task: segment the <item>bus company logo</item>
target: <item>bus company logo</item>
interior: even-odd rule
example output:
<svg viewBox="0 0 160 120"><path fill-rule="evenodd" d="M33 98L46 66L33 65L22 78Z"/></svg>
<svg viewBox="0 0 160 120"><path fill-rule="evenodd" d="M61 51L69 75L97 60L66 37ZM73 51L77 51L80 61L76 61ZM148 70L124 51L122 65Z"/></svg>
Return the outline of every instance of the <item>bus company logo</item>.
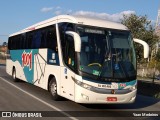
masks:
<svg viewBox="0 0 160 120"><path fill-rule="evenodd" d="M126 83L121 83L118 85L122 88L126 87Z"/></svg>
<svg viewBox="0 0 160 120"><path fill-rule="evenodd" d="M25 67L29 67L29 70L33 69L32 68L32 50L29 54L29 51L28 53L24 51L22 55L22 67L24 68Z"/></svg>

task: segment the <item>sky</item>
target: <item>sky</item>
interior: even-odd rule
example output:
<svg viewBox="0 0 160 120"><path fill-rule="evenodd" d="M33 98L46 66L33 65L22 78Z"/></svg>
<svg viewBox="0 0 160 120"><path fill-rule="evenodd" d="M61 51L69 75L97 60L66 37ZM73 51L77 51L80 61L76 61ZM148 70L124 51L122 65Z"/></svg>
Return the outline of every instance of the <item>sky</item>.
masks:
<svg viewBox="0 0 160 120"><path fill-rule="evenodd" d="M160 8L160 0L1 0L0 3L0 46L3 42L7 42L8 36L9 35L13 33L23 29L36 23L50 18L59 15L64 14L77 15L93 17L104 19L117 22L120 22L121 19L123 19L123 14L128 15L133 14L133 13L142 16L147 15L148 19L152 21L154 24L156 21L158 12L158 8Z"/></svg>

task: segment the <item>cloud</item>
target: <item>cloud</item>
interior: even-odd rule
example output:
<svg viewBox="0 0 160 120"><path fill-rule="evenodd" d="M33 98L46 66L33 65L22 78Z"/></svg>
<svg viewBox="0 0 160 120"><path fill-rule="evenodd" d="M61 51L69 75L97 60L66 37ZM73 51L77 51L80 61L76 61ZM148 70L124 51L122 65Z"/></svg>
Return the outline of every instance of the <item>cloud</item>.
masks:
<svg viewBox="0 0 160 120"><path fill-rule="evenodd" d="M45 7L41 9L41 12L48 12L53 10L53 7Z"/></svg>
<svg viewBox="0 0 160 120"><path fill-rule="evenodd" d="M67 14L81 16L87 17L96 18L107 20L117 22L119 22L123 19L123 15L130 16L131 14L135 14L136 12L131 10L123 11L118 13L112 14L105 13L101 13L89 11L82 11L84 10L79 11L75 11L71 10L72 9L66 10L64 9L59 6L55 6L57 7L45 7L41 9L41 13L42 12L46 13L52 11L54 15Z"/></svg>
<svg viewBox="0 0 160 120"><path fill-rule="evenodd" d="M74 12L71 14L81 16L94 18L98 18L107 20L116 22L120 22L123 18L123 15L130 16L128 15L135 14L135 11L127 10L129 11L125 11L118 13L114 14L102 13L87 11L80 11Z"/></svg>
<svg viewBox="0 0 160 120"><path fill-rule="evenodd" d="M54 14L57 15L63 14L63 11L61 7L59 6L58 6L54 8Z"/></svg>
<svg viewBox="0 0 160 120"><path fill-rule="evenodd" d="M74 11L70 10L72 9L68 10L67 9L66 14L74 14L72 12Z"/></svg>
<svg viewBox="0 0 160 120"><path fill-rule="evenodd" d="M62 7L59 6L55 7L56 10L61 9L61 8Z"/></svg>
<svg viewBox="0 0 160 120"><path fill-rule="evenodd" d="M63 12L60 10L58 10L54 12L55 15L59 15Z"/></svg>
<svg viewBox="0 0 160 120"><path fill-rule="evenodd" d="M55 6L57 7L45 7L40 10L41 12L46 13L52 11L60 11L62 8L59 6Z"/></svg>

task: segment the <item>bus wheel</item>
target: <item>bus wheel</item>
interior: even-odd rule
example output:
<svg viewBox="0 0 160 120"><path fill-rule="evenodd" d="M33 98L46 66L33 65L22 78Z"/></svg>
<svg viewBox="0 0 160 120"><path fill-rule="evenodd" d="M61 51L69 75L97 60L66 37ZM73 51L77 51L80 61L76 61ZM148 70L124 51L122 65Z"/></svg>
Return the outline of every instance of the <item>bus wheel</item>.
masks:
<svg viewBox="0 0 160 120"><path fill-rule="evenodd" d="M12 77L14 81L14 82L18 82L18 79L16 77L16 70L17 69L13 68Z"/></svg>
<svg viewBox="0 0 160 120"><path fill-rule="evenodd" d="M57 94L57 84L55 79L53 78L52 78L49 83L49 90L52 96L52 99L56 101L60 100L61 97Z"/></svg>

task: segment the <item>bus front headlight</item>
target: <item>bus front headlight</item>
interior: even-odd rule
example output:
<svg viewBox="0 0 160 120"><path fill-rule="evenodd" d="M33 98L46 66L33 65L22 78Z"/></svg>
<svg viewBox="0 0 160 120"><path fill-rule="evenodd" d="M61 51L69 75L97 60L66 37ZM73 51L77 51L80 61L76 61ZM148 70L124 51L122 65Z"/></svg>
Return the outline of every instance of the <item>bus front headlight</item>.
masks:
<svg viewBox="0 0 160 120"><path fill-rule="evenodd" d="M89 90L93 87L84 83L82 85L83 89L84 88Z"/></svg>
<svg viewBox="0 0 160 120"><path fill-rule="evenodd" d="M80 86L84 88L89 90L92 89L92 86L89 85L78 80L74 79L75 83Z"/></svg>
<svg viewBox="0 0 160 120"><path fill-rule="evenodd" d="M131 92L132 91L136 89L137 89L137 84L131 87L130 88Z"/></svg>

